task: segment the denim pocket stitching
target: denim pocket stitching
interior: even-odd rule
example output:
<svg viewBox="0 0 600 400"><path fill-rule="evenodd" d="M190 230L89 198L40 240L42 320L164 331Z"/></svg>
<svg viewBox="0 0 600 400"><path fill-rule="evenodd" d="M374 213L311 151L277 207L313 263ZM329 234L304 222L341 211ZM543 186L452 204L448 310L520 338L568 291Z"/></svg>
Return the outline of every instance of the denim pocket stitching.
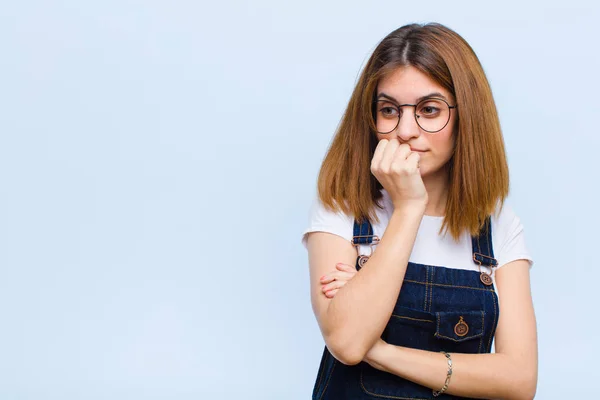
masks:
<svg viewBox="0 0 600 400"><path fill-rule="evenodd" d="M483 334L485 331L485 324L484 311L481 311L482 328L482 332ZM480 338L480 341L478 351L478 353L481 353L481 349L484 337L482 333L482 335Z"/></svg>
<svg viewBox="0 0 600 400"><path fill-rule="evenodd" d="M423 310L426 311L427 311L427 302L428 298L429 282L428 276L429 272L429 269L426 265L425 270L425 288L424 305Z"/></svg>
<svg viewBox="0 0 600 400"><path fill-rule="evenodd" d="M430 285L429 298L430 296L429 303L429 307L428 311L431 312L431 309L433 301L433 291L434 285L433 287L434 279L434 269L432 269L430 277Z"/></svg>
<svg viewBox="0 0 600 400"><path fill-rule="evenodd" d="M432 283L429 285L434 286L438 286L455 288L459 288L475 290L491 292L495 291L492 289L484 288L480 287L476 287L459 285L444 284L438 283ZM424 282L406 279L405 278L404 282L408 282L418 284L424 285L428 285L428 283Z"/></svg>
<svg viewBox="0 0 600 400"><path fill-rule="evenodd" d="M407 319L410 320L424 322L431 323L435 322L433 320L429 320L425 319L415 318L403 316L392 314L392 317L403 319Z"/></svg>
<svg viewBox="0 0 600 400"><path fill-rule="evenodd" d="M494 308L494 318L492 327L490 329L490 335L488 343L488 352L491 351L491 346L492 338L494 337L497 318L496 295L495 291L492 290L492 294L491 294L493 302Z"/></svg>
<svg viewBox="0 0 600 400"><path fill-rule="evenodd" d="M392 317L402 318L407 319L418 321L431 322L435 322L435 315L427 311L420 310L402 306L396 306L392 312Z"/></svg>
<svg viewBox="0 0 600 400"><path fill-rule="evenodd" d="M441 338L450 340L458 343L462 342L479 337L483 338L484 331L483 327L480 333L474 334L458 339L440 334L441 328L440 330L441 320L441 313L437 313L437 320L436 331L434 335L437 338ZM484 313L485 312L481 311L482 327L484 323ZM480 343L481 341L483 339L480 339ZM481 342L480 345L481 347Z"/></svg>

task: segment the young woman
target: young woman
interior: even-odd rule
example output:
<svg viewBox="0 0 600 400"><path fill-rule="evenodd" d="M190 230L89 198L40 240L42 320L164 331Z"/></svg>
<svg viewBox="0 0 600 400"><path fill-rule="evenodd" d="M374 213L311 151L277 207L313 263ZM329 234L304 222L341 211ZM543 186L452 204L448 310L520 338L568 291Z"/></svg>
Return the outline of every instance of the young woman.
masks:
<svg viewBox="0 0 600 400"><path fill-rule="evenodd" d="M458 398L533 399L537 383L537 338L529 275L532 260L525 245L521 221L504 202L508 193L509 177L500 125L490 87L478 59L464 38L441 24L411 25L396 29L381 41L365 66L319 173L317 196L311 210L309 228L304 232L303 243L308 248L312 306L326 344L313 391L313 399L403 399Z"/></svg>

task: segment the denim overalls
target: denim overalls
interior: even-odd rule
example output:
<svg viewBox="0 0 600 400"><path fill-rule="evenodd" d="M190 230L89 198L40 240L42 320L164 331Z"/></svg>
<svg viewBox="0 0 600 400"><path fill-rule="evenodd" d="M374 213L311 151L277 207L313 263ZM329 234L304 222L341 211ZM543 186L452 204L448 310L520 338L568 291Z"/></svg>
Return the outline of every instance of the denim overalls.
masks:
<svg viewBox="0 0 600 400"><path fill-rule="evenodd" d="M395 345L438 352L443 350L450 353L489 353L499 317L498 298L488 273L497 265L492 248L491 222L489 217L478 237L472 236L473 261L480 266L480 272L419 264L409 262L399 296L390 319L381 337L385 342ZM350 366L344 365L333 357L325 346L312 395L312 400L397 399L434 399L431 389L374 368L365 362ZM355 219L353 245L368 244L372 246L379 241L374 235L370 222L366 219L361 225ZM459 399L460 397L443 394L435 399ZM360 270L364 257L357 257L356 268Z"/></svg>

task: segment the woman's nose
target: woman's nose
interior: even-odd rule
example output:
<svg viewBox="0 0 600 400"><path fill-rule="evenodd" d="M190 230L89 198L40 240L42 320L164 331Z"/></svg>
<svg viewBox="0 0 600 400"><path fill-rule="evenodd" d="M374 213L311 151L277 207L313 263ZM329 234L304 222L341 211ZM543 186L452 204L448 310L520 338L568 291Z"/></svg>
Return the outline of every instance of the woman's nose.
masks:
<svg viewBox="0 0 600 400"><path fill-rule="evenodd" d="M411 139L420 135L420 128L416 121L415 115L412 109L406 109L399 117L399 122L396 131L398 138L405 142Z"/></svg>

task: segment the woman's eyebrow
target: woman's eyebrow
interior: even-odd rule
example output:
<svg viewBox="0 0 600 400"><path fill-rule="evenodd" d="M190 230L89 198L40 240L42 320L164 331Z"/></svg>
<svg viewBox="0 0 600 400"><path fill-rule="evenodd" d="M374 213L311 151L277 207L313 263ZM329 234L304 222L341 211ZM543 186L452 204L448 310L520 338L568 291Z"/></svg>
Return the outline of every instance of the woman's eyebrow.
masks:
<svg viewBox="0 0 600 400"><path fill-rule="evenodd" d="M438 92L433 92L426 95L422 96L417 99L416 98L416 103L428 98L433 98L433 97L437 98L441 98L447 101L449 100L442 94ZM384 97L395 102L395 103L400 104L396 99L389 95L383 92L382 92L378 95L377 99Z"/></svg>

